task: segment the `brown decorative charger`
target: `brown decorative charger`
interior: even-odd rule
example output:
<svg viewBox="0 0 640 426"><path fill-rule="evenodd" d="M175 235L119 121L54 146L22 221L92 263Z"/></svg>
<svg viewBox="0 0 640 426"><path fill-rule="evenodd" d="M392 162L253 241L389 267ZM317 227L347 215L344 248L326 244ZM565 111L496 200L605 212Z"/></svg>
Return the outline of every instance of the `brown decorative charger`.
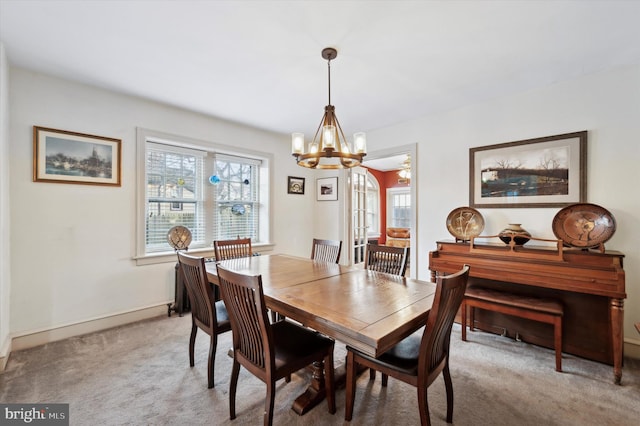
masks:
<svg viewBox="0 0 640 426"><path fill-rule="evenodd" d="M563 241L565 245L572 247L587 249L597 247L604 251L604 243L612 237L616 229L615 217L606 209L598 205L587 203L580 203L567 206L560 210L555 216L552 223L552 228L555 236Z"/></svg>
<svg viewBox="0 0 640 426"><path fill-rule="evenodd" d="M446 221L447 229L457 240L468 241L473 237L480 235L484 228L485 224L483 216L476 209L469 207L460 207L451 211L448 216Z"/></svg>

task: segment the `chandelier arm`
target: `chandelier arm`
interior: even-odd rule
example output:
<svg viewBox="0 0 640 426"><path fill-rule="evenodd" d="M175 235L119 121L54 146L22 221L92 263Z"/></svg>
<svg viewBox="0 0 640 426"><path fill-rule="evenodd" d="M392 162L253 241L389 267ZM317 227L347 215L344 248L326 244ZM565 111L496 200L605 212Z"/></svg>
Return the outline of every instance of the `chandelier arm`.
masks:
<svg viewBox="0 0 640 426"><path fill-rule="evenodd" d="M315 142L320 130L323 126L324 120L325 122L326 113L327 112L325 112L315 133L311 143L313 144ZM320 148L319 146L319 150L320 152Z"/></svg>
<svg viewBox="0 0 640 426"><path fill-rule="evenodd" d="M343 142L348 148L347 140L344 134L343 130L340 125L338 119L337 115L334 114L333 118L334 118L336 124L336 128L339 129L340 134L342 135ZM348 151L351 152L351 150Z"/></svg>

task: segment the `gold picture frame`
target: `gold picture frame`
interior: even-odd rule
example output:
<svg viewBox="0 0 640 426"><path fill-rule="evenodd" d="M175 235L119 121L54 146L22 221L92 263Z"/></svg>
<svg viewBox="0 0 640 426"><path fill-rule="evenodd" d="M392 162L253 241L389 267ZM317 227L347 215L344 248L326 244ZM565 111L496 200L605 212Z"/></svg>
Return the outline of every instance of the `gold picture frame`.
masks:
<svg viewBox="0 0 640 426"><path fill-rule="evenodd" d="M33 182L40 182L116 186L121 186L121 140L112 138L43 127L33 126Z"/></svg>

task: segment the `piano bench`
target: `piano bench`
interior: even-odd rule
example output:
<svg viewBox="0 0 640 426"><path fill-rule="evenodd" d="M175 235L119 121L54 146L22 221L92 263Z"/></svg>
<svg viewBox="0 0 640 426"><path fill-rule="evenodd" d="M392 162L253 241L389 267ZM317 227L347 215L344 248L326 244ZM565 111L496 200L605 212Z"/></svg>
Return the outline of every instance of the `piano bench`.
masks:
<svg viewBox="0 0 640 426"><path fill-rule="evenodd" d="M466 342L466 325L469 324L470 331L474 329L474 308L478 308L550 324L554 326L554 344L556 363L556 371L562 371L561 363L562 343L562 326L563 306L559 301L552 299L546 299L529 296L519 295L507 292L475 286L467 287L461 307L462 325L462 340ZM467 323L467 307L470 312L470 323Z"/></svg>

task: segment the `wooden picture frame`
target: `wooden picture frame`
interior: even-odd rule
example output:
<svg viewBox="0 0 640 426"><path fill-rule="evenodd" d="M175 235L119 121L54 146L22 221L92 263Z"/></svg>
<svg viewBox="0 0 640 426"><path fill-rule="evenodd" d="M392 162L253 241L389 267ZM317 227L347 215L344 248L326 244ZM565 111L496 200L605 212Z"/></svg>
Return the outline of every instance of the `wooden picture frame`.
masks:
<svg viewBox="0 0 640 426"><path fill-rule="evenodd" d="M44 182L115 186L121 186L121 140L117 139L43 127L33 126L33 182Z"/></svg>
<svg viewBox="0 0 640 426"><path fill-rule="evenodd" d="M338 200L338 177L331 177L327 178L320 178L316 180L317 184L317 201L334 201Z"/></svg>
<svg viewBox="0 0 640 426"><path fill-rule="evenodd" d="M576 132L474 148L469 149L470 176L469 193L469 206L477 208L546 207L561 207L576 203L586 202L587 174L587 131Z"/></svg>
<svg viewBox="0 0 640 426"><path fill-rule="evenodd" d="M288 176L288 182L287 186L288 190L288 194L297 194L304 195L305 187L305 178L300 177Z"/></svg>

